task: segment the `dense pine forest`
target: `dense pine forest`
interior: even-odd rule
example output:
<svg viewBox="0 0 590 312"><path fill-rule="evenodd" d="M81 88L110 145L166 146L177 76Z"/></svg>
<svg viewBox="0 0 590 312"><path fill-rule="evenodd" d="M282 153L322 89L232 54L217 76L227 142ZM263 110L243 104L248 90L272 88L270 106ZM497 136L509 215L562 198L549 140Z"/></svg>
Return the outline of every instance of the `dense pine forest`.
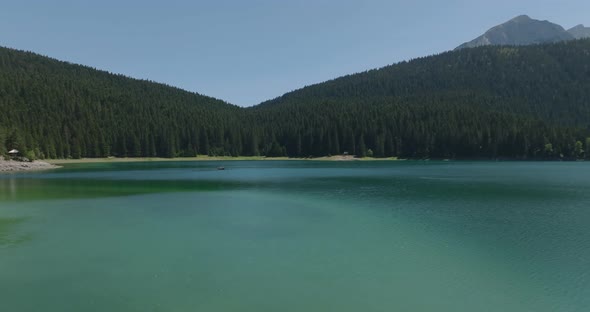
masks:
<svg viewBox="0 0 590 312"><path fill-rule="evenodd" d="M194 155L198 153L224 153L233 151L231 147L242 145L235 137L245 132L237 126L241 121L239 108L214 99L160 84L132 79L82 66L61 62L34 54L8 49L0 49L0 140L4 141L3 150L15 148L38 157L56 158L150 156L172 157Z"/></svg>
<svg viewBox="0 0 590 312"><path fill-rule="evenodd" d="M304 88L250 108L240 108L218 100L157 83L133 79L12 49L0 48L0 144L0 155L13 148L21 150L30 158L131 157L170 157L203 155L316 157L346 153L359 156L414 158L563 159L590 158L590 39L556 44L520 47L484 47L444 53L340 78Z"/></svg>

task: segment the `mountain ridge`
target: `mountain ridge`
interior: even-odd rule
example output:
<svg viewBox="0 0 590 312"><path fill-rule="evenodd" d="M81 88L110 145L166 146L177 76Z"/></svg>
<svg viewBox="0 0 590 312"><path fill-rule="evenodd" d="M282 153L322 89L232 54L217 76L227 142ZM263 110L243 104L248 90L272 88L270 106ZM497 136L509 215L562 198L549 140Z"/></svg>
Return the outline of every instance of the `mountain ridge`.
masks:
<svg viewBox="0 0 590 312"><path fill-rule="evenodd" d="M576 39L581 39L590 38L590 27L586 27L582 24L580 24L566 31Z"/></svg>
<svg viewBox="0 0 590 312"><path fill-rule="evenodd" d="M537 20L532 18L527 15L520 15L505 22L489 29L482 35L457 47L456 50L490 45L529 45L567 41L577 39L590 38L590 28L586 28L580 25L568 30L559 25L546 20Z"/></svg>

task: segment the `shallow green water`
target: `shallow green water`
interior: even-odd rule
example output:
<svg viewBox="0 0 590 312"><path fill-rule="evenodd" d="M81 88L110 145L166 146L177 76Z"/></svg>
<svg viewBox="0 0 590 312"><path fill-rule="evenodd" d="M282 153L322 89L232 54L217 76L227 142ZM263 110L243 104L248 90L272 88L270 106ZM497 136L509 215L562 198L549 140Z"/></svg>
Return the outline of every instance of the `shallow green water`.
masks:
<svg viewBox="0 0 590 312"><path fill-rule="evenodd" d="M0 311L421 311L587 311L590 306L590 163L386 162L267 162L188 162L74 165L56 171L0 176ZM222 164L226 171L214 170Z"/></svg>

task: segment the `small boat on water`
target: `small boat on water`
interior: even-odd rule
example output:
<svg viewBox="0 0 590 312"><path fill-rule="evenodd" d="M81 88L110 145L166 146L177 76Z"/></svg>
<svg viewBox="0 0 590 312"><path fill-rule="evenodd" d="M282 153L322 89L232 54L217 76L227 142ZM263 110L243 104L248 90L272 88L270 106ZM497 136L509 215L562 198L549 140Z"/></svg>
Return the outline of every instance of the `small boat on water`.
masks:
<svg viewBox="0 0 590 312"><path fill-rule="evenodd" d="M216 168L218 169L216 170L225 170L225 167L221 166Z"/></svg>

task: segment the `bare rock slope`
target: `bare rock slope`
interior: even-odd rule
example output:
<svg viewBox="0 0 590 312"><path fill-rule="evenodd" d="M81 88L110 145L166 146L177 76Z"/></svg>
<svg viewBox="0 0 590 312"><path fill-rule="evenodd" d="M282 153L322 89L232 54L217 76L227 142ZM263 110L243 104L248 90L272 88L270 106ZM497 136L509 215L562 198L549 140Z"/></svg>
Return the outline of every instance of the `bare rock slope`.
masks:
<svg viewBox="0 0 590 312"><path fill-rule="evenodd" d="M533 19L526 15L521 15L506 22L490 29L481 36L469 42L460 45L457 49L470 48L491 45L528 45L557 42L577 39L590 38L590 28L579 25L567 31L561 26L552 22Z"/></svg>

